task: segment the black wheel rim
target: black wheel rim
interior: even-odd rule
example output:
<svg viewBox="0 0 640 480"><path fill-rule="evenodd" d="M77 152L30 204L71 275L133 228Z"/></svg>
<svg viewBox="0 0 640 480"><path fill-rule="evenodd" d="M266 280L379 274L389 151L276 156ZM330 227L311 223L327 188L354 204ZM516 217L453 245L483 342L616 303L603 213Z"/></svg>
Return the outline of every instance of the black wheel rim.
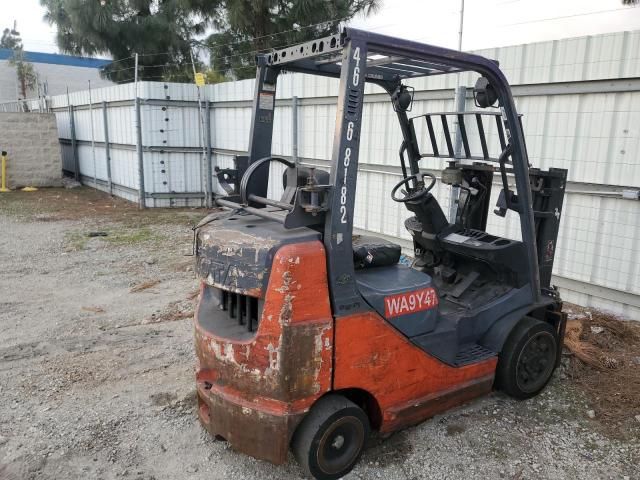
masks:
<svg viewBox="0 0 640 480"><path fill-rule="evenodd" d="M533 392L543 387L551 375L555 364L556 356L555 340L552 334L548 332L539 332L530 338L523 347L519 356L516 371L516 380L519 388L526 393Z"/></svg>
<svg viewBox="0 0 640 480"><path fill-rule="evenodd" d="M363 446L365 433L364 428L361 422L358 418L351 416L347 416L339 419L328 427L325 431L320 440L317 452L317 463L321 470L328 474L334 474L342 471L350 467L357 458Z"/></svg>

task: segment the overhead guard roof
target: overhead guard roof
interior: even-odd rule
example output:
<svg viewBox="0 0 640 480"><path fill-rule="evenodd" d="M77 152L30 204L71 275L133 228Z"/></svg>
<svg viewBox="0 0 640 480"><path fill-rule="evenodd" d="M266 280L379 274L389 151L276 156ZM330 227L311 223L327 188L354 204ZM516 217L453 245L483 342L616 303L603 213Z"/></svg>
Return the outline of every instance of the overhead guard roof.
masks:
<svg viewBox="0 0 640 480"><path fill-rule="evenodd" d="M316 74L339 78L342 59L342 51L349 39L359 38L367 43L367 81L395 81L403 79L458 72L473 69L469 64L491 62L490 60L471 54L350 28L345 28L343 32L300 44L272 50L272 52L261 57L267 65L280 66L284 70ZM493 67L497 67L495 61Z"/></svg>

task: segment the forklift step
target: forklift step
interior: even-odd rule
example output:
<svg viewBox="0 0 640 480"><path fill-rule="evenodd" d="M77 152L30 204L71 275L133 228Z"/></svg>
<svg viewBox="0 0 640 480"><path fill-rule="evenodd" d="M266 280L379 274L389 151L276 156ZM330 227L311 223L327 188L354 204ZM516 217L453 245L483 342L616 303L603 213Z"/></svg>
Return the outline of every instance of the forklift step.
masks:
<svg viewBox="0 0 640 480"><path fill-rule="evenodd" d="M458 342L458 338L455 324L447 321L440 321L432 332L410 338L413 343L427 353L450 365L454 364Z"/></svg>
<svg viewBox="0 0 640 480"><path fill-rule="evenodd" d="M477 344L465 344L467 345L462 345L458 352L454 361L454 366L461 366L479 362L480 361L496 356L497 354L491 350Z"/></svg>

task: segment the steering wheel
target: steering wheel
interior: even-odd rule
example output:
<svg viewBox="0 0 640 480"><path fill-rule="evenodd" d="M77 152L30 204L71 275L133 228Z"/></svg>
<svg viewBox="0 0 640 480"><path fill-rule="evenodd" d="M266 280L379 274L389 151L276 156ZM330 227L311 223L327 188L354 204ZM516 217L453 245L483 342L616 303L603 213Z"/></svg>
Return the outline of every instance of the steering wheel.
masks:
<svg viewBox="0 0 640 480"><path fill-rule="evenodd" d="M433 173L425 173L409 176L403 179L392 189L391 194L392 200L402 203L417 200L423 197L435 186L436 178ZM397 197L396 193L404 184L407 188L408 193L403 190L404 196L402 197ZM431 178L431 183L427 186L425 186L424 181L425 176ZM412 180L418 183L415 188L411 188L409 183ZM419 176L421 176L421 180L417 181Z"/></svg>

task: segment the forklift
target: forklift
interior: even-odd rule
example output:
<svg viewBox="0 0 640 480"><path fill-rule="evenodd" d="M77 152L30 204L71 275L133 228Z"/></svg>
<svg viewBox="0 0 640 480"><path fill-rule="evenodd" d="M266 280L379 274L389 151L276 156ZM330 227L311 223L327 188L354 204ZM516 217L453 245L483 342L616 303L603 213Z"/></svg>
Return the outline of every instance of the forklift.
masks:
<svg viewBox="0 0 640 480"><path fill-rule="evenodd" d="M195 319L198 413L201 423L214 437L251 456L278 464L285 463L290 449L307 477L337 480L355 466L372 431L383 437L497 389L520 400L532 397L545 387L559 363L566 320L558 290L550 284L567 174L566 169L530 169L522 126L507 80L496 62L484 57L346 27L340 33L258 56L248 155L235 157L234 168L215 170L225 194L214 198L218 208L194 227L196 262L201 287ZM413 263L401 262L401 245L388 239L354 234L354 211L363 107L367 82L386 90L402 131L399 153L401 179L389 194L409 210L405 225L413 240ZM329 168L297 164L271 154L277 76L290 71L339 79L333 151ZM477 111L435 112L409 118L414 94L410 79L469 71L479 74L473 92ZM489 214L511 215L521 227L518 241L486 233ZM439 180L459 192L456 215L449 220L431 191ZM446 159L448 166L439 173L420 165L424 158ZM500 192L495 210L489 207L495 172ZM280 199L268 198L269 181L283 185ZM449 122L455 120L461 144L456 152ZM274 163L285 173L270 176Z"/></svg>

